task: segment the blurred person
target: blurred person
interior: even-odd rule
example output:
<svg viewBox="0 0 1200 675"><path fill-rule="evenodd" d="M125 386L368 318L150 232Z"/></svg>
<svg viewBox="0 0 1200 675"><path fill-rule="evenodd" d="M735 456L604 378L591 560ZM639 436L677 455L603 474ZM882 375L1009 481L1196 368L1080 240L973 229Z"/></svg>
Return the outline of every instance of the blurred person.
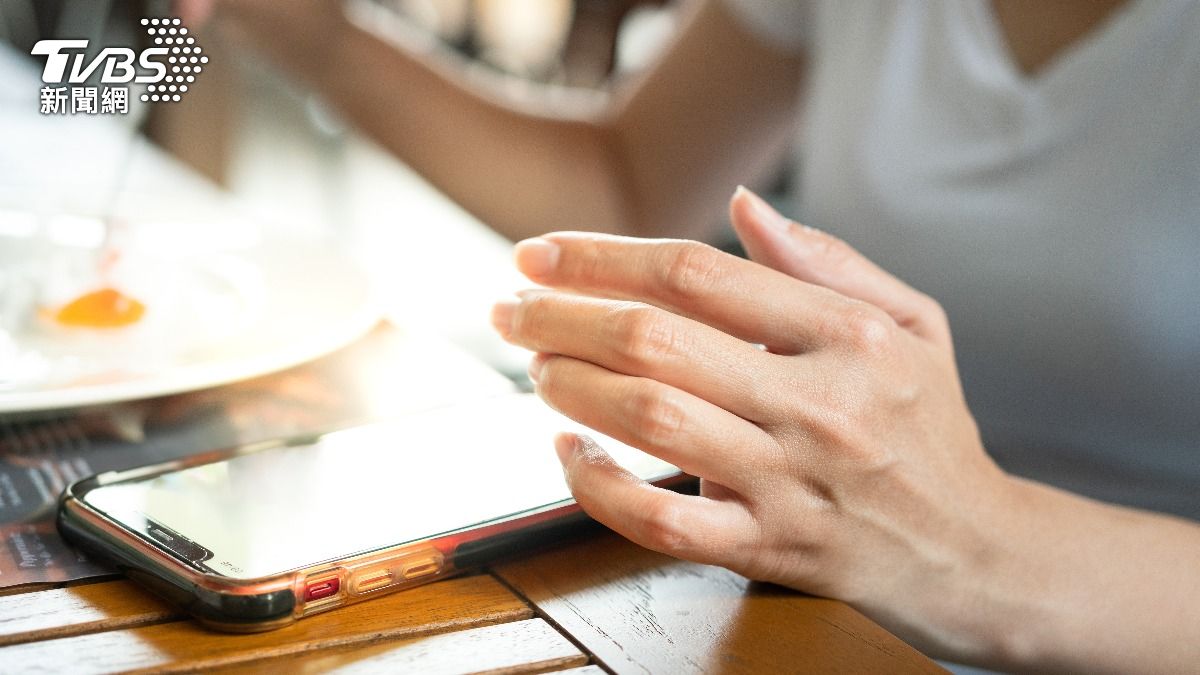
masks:
<svg viewBox="0 0 1200 675"><path fill-rule="evenodd" d="M1200 661L1200 512L1200 172L1200 4L1192 0L734 1L689 4L678 34L652 68L594 101L492 89L424 52L393 47L352 24L332 1L192 0L187 10L245 36L318 89L361 127L500 232L518 239L517 267L545 288L497 304L492 319L506 339L538 352L529 369L542 398L572 418L672 462L701 479L701 496L681 496L635 480L586 437L563 436L557 448L574 495L592 516L646 547L847 602L932 655L1004 669L1183 672ZM841 238L796 224L744 189L728 204L733 225L753 262L724 254L699 243L580 233L541 233L562 228L708 239L729 187L767 171L799 117L797 217Z"/></svg>
<svg viewBox="0 0 1200 675"><path fill-rule="evenodd" d="M358 127L495 230L515 241L563 226L565 213L580 228L610 232L714 239L730 187L775 168L794 129L801 60L760 41L716 6L700 7L654 69L605 93L541 87L455 62L452 53L429 42L410 40L408 50L349 19L340 0L188 0L178 3L185 22L202 30L219 31L264 55L311 86Z"/></svg>

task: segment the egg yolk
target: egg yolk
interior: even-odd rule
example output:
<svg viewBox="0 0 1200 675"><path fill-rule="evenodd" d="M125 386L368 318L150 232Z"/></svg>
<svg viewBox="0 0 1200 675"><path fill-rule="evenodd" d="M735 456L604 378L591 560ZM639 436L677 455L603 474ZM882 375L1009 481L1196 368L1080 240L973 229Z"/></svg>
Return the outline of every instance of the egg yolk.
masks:
<svg viewBox="0 0 1200 675"><path fill-rule="evenodd" d="M145 307L143 303L112 288L103 288L82 295L59 309L53 316L58 323L69 326L97 328L115 328L130 325L140 320L145 312Z"/></svg>

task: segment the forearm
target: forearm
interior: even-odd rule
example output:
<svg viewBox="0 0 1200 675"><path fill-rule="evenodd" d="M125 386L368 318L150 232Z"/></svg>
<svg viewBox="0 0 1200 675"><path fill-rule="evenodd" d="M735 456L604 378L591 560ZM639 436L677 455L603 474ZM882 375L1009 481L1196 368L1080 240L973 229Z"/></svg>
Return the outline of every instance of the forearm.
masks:
<svg viewBox="0 0 1200 675"><path fill-rule="evenodd" d="M519 239L564 226L620 232L629 230L630 218L618 177L619 168L606 136L602 103L581 101L554 106L543 111L524 110L512 95L503 100L439 54L402 50L347 22L322 65L305 69L302 75L358 127L377 140L457 202L509 238Z"/></svg>
<svg viewBox="0 0 1200 675"><path fill-rule="evenodd" d="M569 91L517 82L470 66L416 33L396 45L348 21L338 0L311 0L282 7L270 1L229 0L218 5L228 27L314 87L358 126L499 232L515 239L565 227L622 233L707 239L721 220L730 186L759 178L775 165L792 131L802 60L764 47L729 17L719 2L695 0L682 12L679 31L655 65L610 93Z"/></svg>
<svg viewBox="0 0 1200 675"><path fill-rule="evenodd" d="M976 577L989 588L976 594L971 608L999 639L988 659L1004 669L1103 672L1183 672L1200 663L1200 525L1165 516L1098 503L1039 484L1013 478L987 553L979 558L984 564Z"/></svg>
<svg viewBox="0 0 1200 675"><path fill-rule="evenodd" d="M313 84L343 109L350 118L457 201L503 233L515 239L565 227L640 235L709 239L723 218L730 186L759 179L777 166L794 130L801 60L763 47L726 14L721 2L687 2L676 36L653 67L605 92L572 91L503 78L491 71L475 67L416 35L398 45L349 24L325 67L311 70L320 77Z"/></svg>

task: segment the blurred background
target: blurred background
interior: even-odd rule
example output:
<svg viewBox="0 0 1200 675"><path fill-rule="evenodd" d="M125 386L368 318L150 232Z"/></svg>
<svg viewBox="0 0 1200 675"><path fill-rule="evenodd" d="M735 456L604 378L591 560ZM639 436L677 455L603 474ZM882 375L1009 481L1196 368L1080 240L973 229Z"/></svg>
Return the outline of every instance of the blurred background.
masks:
<svg viewBox="0 0 1200 675"><path fill-rule="evenodd" d="M396 159L342 122L321 99L248 48L199 31L207 53L214 57L182 105L142 104L131 90L129 115L113 117L130 129L141 129L152 142L191 171L223 188L251 217L278 224L298 235L329 235L354 250L388 293L389 312L402 323L420 322L507 372L524 372L525 356L496 339L487 325L488 310L501 291L525 285L507 263L510 244L457 207ZM346 7L356 22L384 38L437 51L464 68L483 72L517 88L533 82L599 95L616 81L630 76L651 61L672 35L680 7L666 0L353 0ZM43 38L90 38L94 53L103 45L145 46L146 37L138 24L142 17L175 15L173 4L163 1L127 2L108 0L0 0L0 39L29 61L30 71L40 70L44 59L28 56L33 44ZM445 271L454 265L473 270L470 279L450 280ZM437 294L410 292L432 279L439 279Z"/></svg>

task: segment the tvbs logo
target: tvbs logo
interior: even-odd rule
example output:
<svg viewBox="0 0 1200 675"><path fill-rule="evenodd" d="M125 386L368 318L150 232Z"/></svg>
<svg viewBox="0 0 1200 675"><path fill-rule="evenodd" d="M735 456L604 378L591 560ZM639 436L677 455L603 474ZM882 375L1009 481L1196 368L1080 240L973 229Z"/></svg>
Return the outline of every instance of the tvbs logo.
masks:
<svg viewBox="0 0 1200 675"><path fill-rule="evenodd" d="M91 59L85 54L90 42L82 39L42 40L34 45L31 55L46 57L41 79L47 85L41 89L41 114L108 114L128 112L129 85L146 85L140 99L145 102L180 102L210 59L177 18L147 18L140 20L154 44L138 52L128 47L105 47ZM87 85L97 74L100 87Z"/></svg>

